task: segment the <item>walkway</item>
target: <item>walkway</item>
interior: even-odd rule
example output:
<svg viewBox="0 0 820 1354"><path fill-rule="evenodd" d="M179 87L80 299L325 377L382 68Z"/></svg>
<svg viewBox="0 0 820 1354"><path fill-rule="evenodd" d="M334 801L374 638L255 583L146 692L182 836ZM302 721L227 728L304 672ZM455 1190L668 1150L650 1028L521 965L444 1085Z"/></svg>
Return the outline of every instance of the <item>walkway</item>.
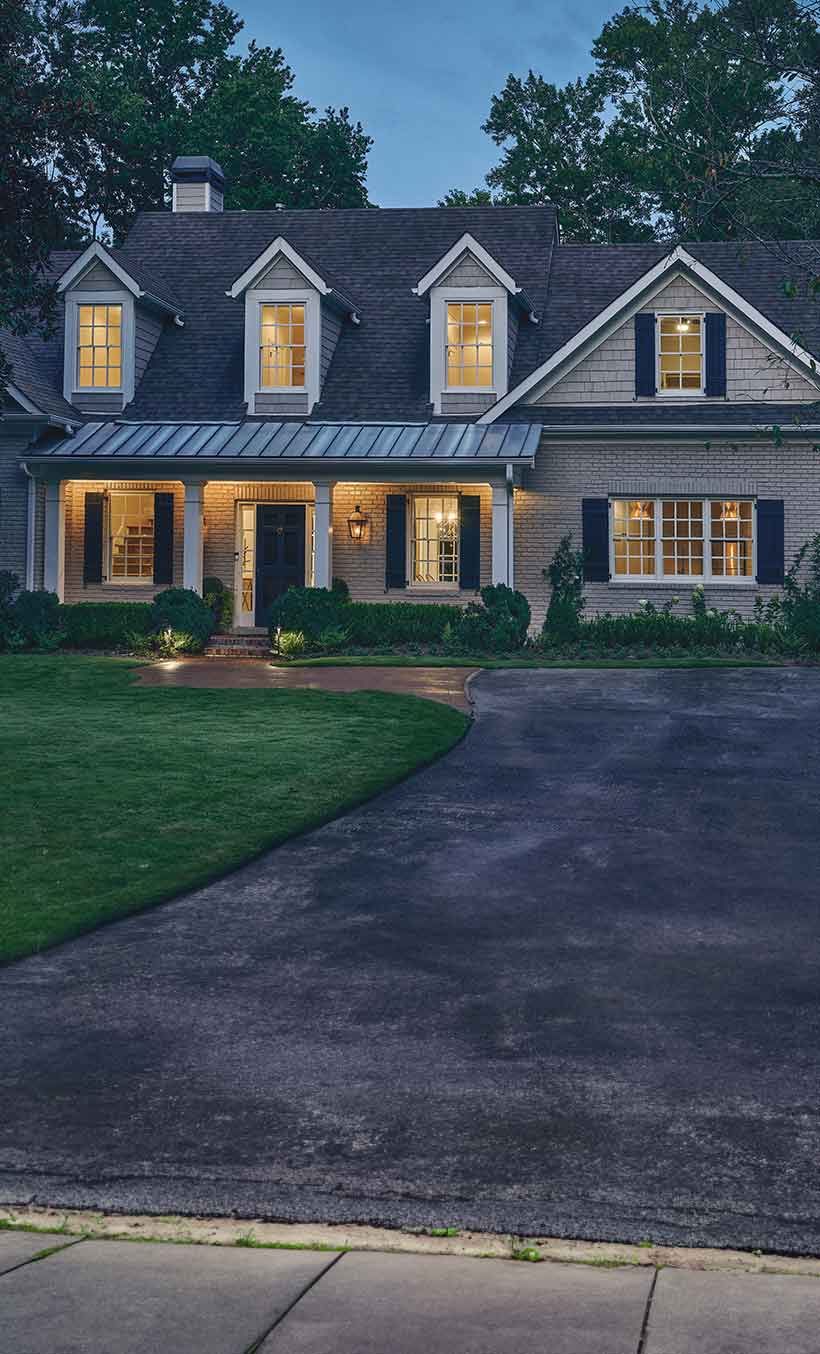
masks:
<svg viewBox="0 0 820 1354"><path fill-rule="evenodd" d="M0 1300L3 1349L16 1354L42 1354L55 1349L86 1354L136 1354L173 1350L177 1354L471 1354L520 1354L524 1350L569 1354L816 1354L820 1314L820 1278L801 1276L745 1275L634 1267L600 1268L582 1265L364 1253L331 1253L137 1243L0 1232Z"/></svg>
<svg viewBox="0 0 820 1354"><path fill-rule="evenodd" d="M144 685L182 685L190 687L230 688L315 689L337 692L372 690L409 694L446 703L468 713L471 707L464 688L471 669L460 667L323 666L309 667L274 667L269 660L196 658L160 661L140 669L139 680Z"/></svg>

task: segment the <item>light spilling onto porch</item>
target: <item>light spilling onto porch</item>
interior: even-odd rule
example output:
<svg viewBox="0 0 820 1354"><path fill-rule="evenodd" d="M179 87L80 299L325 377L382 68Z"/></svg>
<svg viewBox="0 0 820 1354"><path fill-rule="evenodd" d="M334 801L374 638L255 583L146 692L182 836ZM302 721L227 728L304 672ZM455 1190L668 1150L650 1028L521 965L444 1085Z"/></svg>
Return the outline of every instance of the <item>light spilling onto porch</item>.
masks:
<svg viewBox="0 0 820 1354"><path fill-rule="evenodd" d="M354 511L348 519L348 527L350 538L354 542L359 543L365 540L369 519L368 515L363 513L359 504L356 504Z"/></svg>

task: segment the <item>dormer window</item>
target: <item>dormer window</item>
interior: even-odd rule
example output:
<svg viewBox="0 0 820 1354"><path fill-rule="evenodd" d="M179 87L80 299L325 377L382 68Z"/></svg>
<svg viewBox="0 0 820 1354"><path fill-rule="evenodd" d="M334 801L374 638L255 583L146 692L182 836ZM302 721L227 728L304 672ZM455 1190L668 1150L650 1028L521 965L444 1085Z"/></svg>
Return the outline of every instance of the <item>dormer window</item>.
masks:
<svg viewBox="0 0 820 1354"><path fill-rule="evenodd" d="M306 351L305 342L305 303L262 303L260 307L260 389L305 388Z"/></svg>
<svg viewBox="0 0 820 1354"><path fill-rule="evenodd" d="M491 388L493 384L493 305L491 301L482 302L450 301L447 305L446 380L447 388L481 387Z"/></svg>
<svg viewBox="0 0 820 1354"><path fill-rule="evenodd" d="M698 314L659 314L657 318L658 334L658 362L657 389L662 394L704 394L704 361L703 316Z"/></svg>
<svg viewBox="0 0 820 1354"><path fill-rule="evenodd" d="M80 304L78 308L77 347L77 371L78 389L120 389L122 381L122 304L86 305Z"/></svg>

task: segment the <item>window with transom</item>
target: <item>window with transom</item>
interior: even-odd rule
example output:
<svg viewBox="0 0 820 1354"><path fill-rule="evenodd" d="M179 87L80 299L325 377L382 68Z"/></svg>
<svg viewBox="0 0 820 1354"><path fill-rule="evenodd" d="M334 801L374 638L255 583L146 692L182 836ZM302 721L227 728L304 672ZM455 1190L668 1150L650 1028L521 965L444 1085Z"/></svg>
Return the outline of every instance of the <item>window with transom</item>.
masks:
<svg viewBox="0 0 820 1354"><path fill-rule="evenodd" d="M77 346L78 360L78 389L95 388L120 389L122 380L122 306L118 304L79 305Z"/></svg>
<svg viewBox="0 0 820 1354"><path fill-rule="evenodd" d="M418 496L413 499L412 535L412 581L418 585L457 585L459 577L459 504L457 496Z"/></svg>
<svg viewBox="0 0 820 1354"><path fill-rule="evenodd" d="M109 495L108 504L110 558L109 565L109 579L117 582L152 582L154 565L154 493L114 492Z"/></svg>
<svg viewBox="0 0 820 1354"><path fill-rule="evenodd" d="M305 338L305 303L263 303L260 308L260 389L304 387L306 355Z"/></svg>
<svg viewBox="0 0 820 1354"><path fill-rule="evenodd" d="M754 578L754 500L661 498L658 499L612 500L612 573L615 578L637 578L671 581L678 578L731 580Z"/></svg>
<svg viewBox="0 0 820 1354"><path fill-rule="evenodd" d="M493 383L493 307L491 302L447 302L446 381L448 387L491 387Z"/></svg>
<svg viewBox="0 0 820 1354"><path fill-rule="evenodd" d="M662 393L676 393L701 394L704 388L703 361L703 317L698 315L664 315L657 316L659 334L658 353L658 390Z"/></svg>

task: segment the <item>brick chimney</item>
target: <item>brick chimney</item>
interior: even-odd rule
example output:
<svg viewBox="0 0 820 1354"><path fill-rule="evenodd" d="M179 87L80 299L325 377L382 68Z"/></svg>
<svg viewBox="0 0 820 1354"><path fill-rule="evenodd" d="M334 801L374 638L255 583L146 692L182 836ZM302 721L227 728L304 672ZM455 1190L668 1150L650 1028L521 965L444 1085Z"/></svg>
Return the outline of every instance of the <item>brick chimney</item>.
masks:
<svg viewBox="0 0 820 1354"><path fill-rule="evenodd" d="M178 156L171 166L173 212L219 212L223 211L224 176L221 167L209 156Z"/></svg>

